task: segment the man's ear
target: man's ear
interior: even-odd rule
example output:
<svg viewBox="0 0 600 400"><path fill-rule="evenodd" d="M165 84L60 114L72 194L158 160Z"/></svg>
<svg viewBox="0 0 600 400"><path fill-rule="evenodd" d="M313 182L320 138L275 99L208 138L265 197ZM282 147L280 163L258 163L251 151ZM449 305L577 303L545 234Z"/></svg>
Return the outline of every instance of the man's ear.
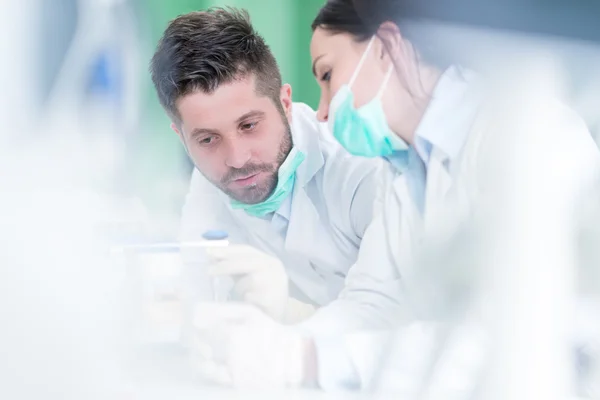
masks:
<svg viewBox="0 0 600 400"><path fill-rule="evenodd" d="M281 87L280 94L280 99L284 112L289 123L291 123L292 115L292 89L290 84L285 84Z"/></svg>
<svg viewBox="0 0 600 400"><path fill-rule="evenodd" d="M183 136L181 132L178 128L176 124L173 121L170 126L173 131L177 134L179 138L182 142L183 144Z"/></svg>

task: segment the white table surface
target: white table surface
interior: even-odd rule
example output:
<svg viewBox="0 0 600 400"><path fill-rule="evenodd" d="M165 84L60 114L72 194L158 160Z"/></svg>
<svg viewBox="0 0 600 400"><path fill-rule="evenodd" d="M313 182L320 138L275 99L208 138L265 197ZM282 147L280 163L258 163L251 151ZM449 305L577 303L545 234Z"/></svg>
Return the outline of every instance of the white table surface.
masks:
<svg viewBox="0 0 600 400"><path fill-rule="evenodd" d="M163 400L170 399L185 400L189 399L200 400L212 399L219 400L268 400L272 399L299 400L313 400L374 399L373 394L362 394L354 392L326 393L319 390L304 389L290 390L247 390L217 387L202 384L198 379L194 378L193 372L189 366L185 352L176 346L171 345L149 347L139 354L136 360L135 366L130 369L131 381L131 389L136 395L132 398L147 400Z"/></svg>

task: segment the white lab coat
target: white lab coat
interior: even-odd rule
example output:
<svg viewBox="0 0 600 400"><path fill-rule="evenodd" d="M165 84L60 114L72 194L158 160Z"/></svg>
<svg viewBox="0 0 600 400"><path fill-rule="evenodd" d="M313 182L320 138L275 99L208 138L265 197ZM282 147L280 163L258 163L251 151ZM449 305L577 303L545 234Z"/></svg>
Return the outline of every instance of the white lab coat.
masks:
<svg viewBox="0 0 600 400"><path fill-rule="evenodd" d="M372 219L377 193L381 193L381 187L392 171L383 161L352 156L343 149L327 129L326 125L318 122L314 111L304 104L294 102L292 112L292 132L295 146L305 153L306 159L297 169L295 185L292 195L287 229L281 232L267 219L250 216L245 211L232 209L228 197L211 184L196 170L193 174L189 193L183 206L181 235L183 240L199 239L204 231L212 229L227 230L232 242L248 244L277 257L283 262L291 284L297 291L291 293L300 300L319 306L327 304L338 296L350 267L355 263L364 232ZM193 290L206 294L212 291L203 267L190 263L187 267L195 270L186 276L192 280Z"/></svg>
<svg viewBox="0 0 600 400"><path fill-rule="evenodd" d="M462 151L453 168L446 169L446 156L434 146L428 165L424 214L419 213L409 194L404 175L398 175L390 181L382 212L376 216L364 237L357 263L351 269L339 299L320 309L313 317L303 324L302 328L324 339L318 347L321 384L324 388L335 388L341 384L345 385L367 387L371 384L390 342L391 329L398 329L416 320L418 311L412 304L413 279L415 275L413 257L422 240L431 234L442 218L460 221L471 215L485 202L489 175L485 175L484 170L498 140L503 140L503 127L488 125L482 111L473 125ZM575 190L585 187L600 171L600 154L584 122L570 110L556 102L547 113L561 129L552 130L562 135L547 138L548 146L553 146L550 154L557 154L556 148L562 149L556 162L566 167L579 180L565 190ZM510 162L510 155L506 155L506 162ZM345 377L336 371L344 371Z"/></svg>

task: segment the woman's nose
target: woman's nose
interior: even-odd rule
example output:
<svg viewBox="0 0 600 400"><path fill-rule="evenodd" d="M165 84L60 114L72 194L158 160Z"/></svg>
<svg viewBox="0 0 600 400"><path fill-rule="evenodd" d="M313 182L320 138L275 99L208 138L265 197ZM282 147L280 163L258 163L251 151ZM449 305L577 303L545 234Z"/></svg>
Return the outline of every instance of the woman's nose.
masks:
<svg viewBox="0 0 600 400"><path fill-rule="evenodd" d="M317 111L316 115L319 122L328 122L329 105L328 101L326 101L321 97Z"/></svg>

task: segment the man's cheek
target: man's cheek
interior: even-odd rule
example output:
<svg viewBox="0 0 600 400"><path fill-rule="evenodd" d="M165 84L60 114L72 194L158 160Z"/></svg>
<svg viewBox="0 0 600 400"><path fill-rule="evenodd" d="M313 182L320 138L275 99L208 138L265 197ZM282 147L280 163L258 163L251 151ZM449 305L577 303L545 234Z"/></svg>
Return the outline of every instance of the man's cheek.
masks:
<svg viewBox="0 0 600 400"><path fill-rule="evenodd" d="M204 162L195 164L197 167L204 176L208 179L213 182L220 183L224 175L224 171L221 171L212 164L204 159Z"/></svg>

